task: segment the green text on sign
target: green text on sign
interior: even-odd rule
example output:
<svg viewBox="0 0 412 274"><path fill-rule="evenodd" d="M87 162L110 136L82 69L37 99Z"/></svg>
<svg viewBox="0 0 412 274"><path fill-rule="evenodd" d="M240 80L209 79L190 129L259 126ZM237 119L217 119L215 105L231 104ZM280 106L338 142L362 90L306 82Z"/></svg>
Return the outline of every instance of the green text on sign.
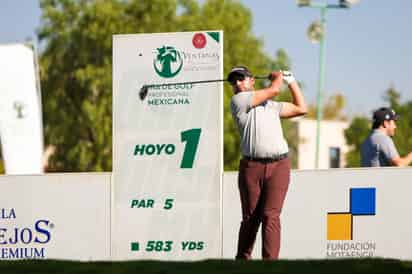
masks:
<svg viewBox="0 0 412 274"><path fill-rule="evenodd" d="M137 242L132 242L131 245L131 251L139 251L139 243Z"/></svg>
<svg viewBox="0 0 412 274"><path fill-rule="evenodd" d="M155 155L159 155L163 152L169 155L173 154L175 151L175 145L171 144L142 144L140 145L136 145L134 151L134 155L150 155L148 156L155 154Z"/></svg>
<svg viewBox="0 0 412 274"><path fill-rule="evenodd" d="M131 208L154 208L155 204L155 200L153 199L132 199L131 202ZM166 198L164 202L164 204L163 209L168 210L172 208L173 206L174 199L170 198Z"/></svg>
<svg viewBox="0 0 412 274"><path fill-rule="evenodd" d="M173 241L157 241L151 240L147 242L147 245L145 250L148 252L159 252L161 251L165 252L169 252L173 249L172 248Z"/></svg>
<svg viewBox="0 0 412 274"><path fill-rule="evenodd" d="M186 143L183 156L180 167L183 168L192 168L193 164L196 154L201 132L201 128L197 128L181 132L181 141Z"/></svg>
<svg viewBox="0 0 412 274"><path fill-rule="evenodd" d="M173 241L150 240L149 240L146 244L145 251L148 252L171 252L173 248ZM206 245L204 241L182 241L181 244L181 250L183 251L194 252L204 250L205 246ZM139 242L132 242L131 245L131 251L138 251L140 250L139 246Z"/></svg>
<svg viewBox="0 0 412 274"><path fill-rule="evenodd" d="M181 142L185 143L185 145L182 159L180 164L180 168L193 168L193 166L200 138L201 132L201 128L196 128L180 132L181 138ZM171 155L175 153L176 148L175 144L138 144L134 146L133 156L146 156L159 155L164 154Z"/></svg>

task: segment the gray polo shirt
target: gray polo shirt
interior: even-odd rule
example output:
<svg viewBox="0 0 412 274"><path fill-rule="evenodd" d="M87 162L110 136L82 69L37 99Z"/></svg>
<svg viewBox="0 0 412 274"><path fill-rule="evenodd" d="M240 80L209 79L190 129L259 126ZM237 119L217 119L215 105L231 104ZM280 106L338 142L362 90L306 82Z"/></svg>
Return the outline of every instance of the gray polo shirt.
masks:
<svg viewBox="0 0 412 274"><path fill-rule="evenodd" d="M400 156L397 150L391 137L388 136L378 130L373 130L372 132L362 144L361 147L361 163L362 167L373 167L388 166L392 166L392 159Z"/></svg>
<svg viewBox="0 0 412 274"><path fill-rule="evenodd" d="M246 91L248 92L239 92L232 97L230 106L233 118L237 125L240 132L241 142L241 149L242 155L259 158L271 158L288 152L288 145L284 138L280 120L280 112L282 107L282 103L268 100L258 106L252 107L253 92Z"/></svg>

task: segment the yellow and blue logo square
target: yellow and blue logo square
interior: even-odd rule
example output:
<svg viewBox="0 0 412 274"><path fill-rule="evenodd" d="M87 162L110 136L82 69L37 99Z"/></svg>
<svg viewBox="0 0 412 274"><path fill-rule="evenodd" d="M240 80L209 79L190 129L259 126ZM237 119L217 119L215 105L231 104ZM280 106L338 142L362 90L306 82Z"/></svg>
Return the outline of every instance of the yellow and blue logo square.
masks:
<svg viewBox="0 0 412 274"><path fill-rule="evenodd" d="M349 212L327 212L327 240L353 240L353 216L367 216L376 215L376 188L350 188L350 207Z"/></svg>

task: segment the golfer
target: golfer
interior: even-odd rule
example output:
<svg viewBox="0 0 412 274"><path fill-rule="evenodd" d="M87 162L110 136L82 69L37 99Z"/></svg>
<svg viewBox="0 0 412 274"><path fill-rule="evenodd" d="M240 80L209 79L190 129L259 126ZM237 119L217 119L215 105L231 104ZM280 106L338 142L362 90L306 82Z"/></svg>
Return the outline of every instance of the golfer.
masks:
<svg viewBox="0 0 412 274"><path fill-rule="evenodd" d="M391 137L395 136L396 126L396 122L399 117L393 109L383 107L373 112L372 131L361 146L361 166L366 167L399 166L403 167L408 166L412 161L412 152L401 158L398 152Z"/></svg>
<svg viewBox="0 0 412 274"><path fill-rule="evenodd" d="M242 158L240 162L238 180L242 210L242 220L239 233L236 259L250 259L258 229L262 222L262 258L274 260L278 258L280 246L280 216L284 200L288 189L290 178L290 161L288 157L288 146L283 135L280 118L288 118L303 115L307 112L307 107L299 86L290 72L272 72L270 76L271 84L268 88L254 90L255 79L249 70L245 66L233 67L228 76L228 80L232 85L234 94L231 100L231 112L240 132ZM293 99L293 103L273 101L271 98L279 94L283 79L287 83Z"/></svg>

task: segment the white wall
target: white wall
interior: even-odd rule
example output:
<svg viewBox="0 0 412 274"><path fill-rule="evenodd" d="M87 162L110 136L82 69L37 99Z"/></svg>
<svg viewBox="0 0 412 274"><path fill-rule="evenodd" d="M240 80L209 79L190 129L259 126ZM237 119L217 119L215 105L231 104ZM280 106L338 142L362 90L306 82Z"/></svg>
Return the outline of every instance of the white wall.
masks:
<svg viewBox="0 0 412 274"><path fill-rule="evenodd" d="M31 176L0 176L0 260L9 259L29 259L38 258L76 260L110 260L110 173L78 173L68 174L54 174ZM18 242L13 241L17 232Z"/></svg>
<svg viewBox="0 0 412 274"><path fill-rule="evenodd" d="M337 147L341 148L341 156L340 167L344 167L346 165L345 156L348 150L344 135L344 131L348 126L348 122L338 121L321 121L319 157L319 168L323 169L330 168L329 163L329 147ZM315 169L316 134L317 121L308 119L300 119L296 121L298 128L299 143L298 148L298 169Z"/></svg>
<svg viewBox="0 0 412 274"><path fill-rule="evenodd" d="M412 260L412 222L409 217L412 210L412 205L410 201L412 168L377 168L373 169L341 169L292 171L291 182L281 217L282 227L282 237L280 259L317 259L368 256ZM110 255L110 247L116 243L115 232L110 230L111 215L110 206L110 173L78 173L76 174L56 174L32 176L0 176L0 260L10 259L10 248L14 252L24 252L24 248L43 250L44 258L79 260L108 260L118 258ZM236 172L224 173L222 214L223 230L220 230L223 240L221 247L222 258L229 259L234 258L241 215ZM344 240L328 240L328 214L343 213L350 214L353 221L352 228L352 238ZM375 194L374 215L358 216L350 211L350 189L357 191L361 189L373 190ZM132 236L147 237L146 231L160 239L168 229L187 220L194 215L177 214L172 220L165 218L155 226L138 228ZM214 234L215 224L198 224L198 218L193 218L190 227L193 232L200 231L207 237ZM150 259L177 260L200 259L191 254L185 256L178 252L173 255L158 253ZM260 259L260 235L258 235L254 253L254 259ZM19 237L19 244L9 244L10 238L14 239L16 229ZM164 213L156 210L153 217L161 220ZM352 200L363 203L371 200L364 197ZM128 218L138 219L141 215L137 212ZM207 194L198 192L199 201ZM36 236L40 242L50 240L45 243L33 243ZM32 239L27 244L21 243L21 238L27 242L32 235ZM35 230L35 224L38 220L40 230ZM208 212L197 211L198 215Z"/></svg>
<svg viewBox="0 0 412 274"><path fill-rule="evenodd" d="M380 169L341 169L293 171L291 175L291 182L281 217L282 227L282 238L280 255L281 259L314 259L368 256L402 259L407 260L412 260L412 222L409 217L412 210L412 205L410 201L412 168L382 168ZM375 199L376 214L368 216L353 216L353 240L327 240L327 219L328 213L349 212L350 188L354 189L365 188L375 189L376 195ZM223 258L234 258L236 250L237 236L241 215L236 172L229 172L224 174L223 203ZM254 253L254 258L261 258L260 245L260 235L259 233ZM344 249L336 249L340 244Z"/></svg>

